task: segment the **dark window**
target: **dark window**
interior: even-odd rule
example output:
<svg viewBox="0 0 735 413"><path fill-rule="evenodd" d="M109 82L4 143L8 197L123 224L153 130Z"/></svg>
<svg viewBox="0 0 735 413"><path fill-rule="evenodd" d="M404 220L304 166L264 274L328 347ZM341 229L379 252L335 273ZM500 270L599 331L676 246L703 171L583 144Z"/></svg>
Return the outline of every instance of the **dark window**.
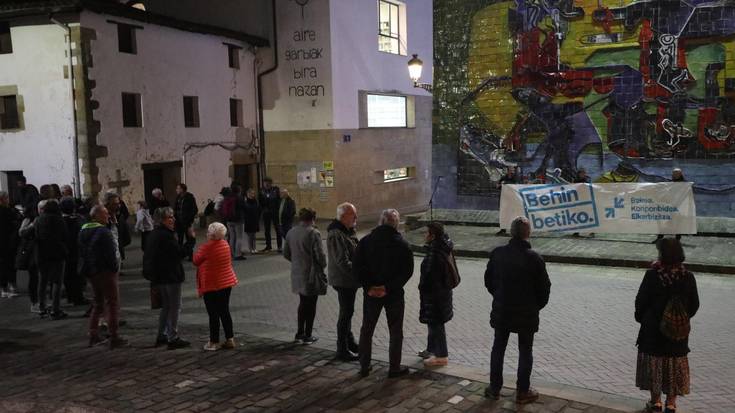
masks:
<svg viewBox="0 0 735 413"><path fill-rule="evenodd" d="M123 123L123 127L142 127L141 94L129 93L122 93L122 101Z"/></svg>
<svg viewBox="0 0 735 413"><path fill-rule="evenodd" d="M242 126L242 100L238 99L230 99L230 110L231 126Z"/></svg>
<svg viewBox="0 0 735 413"><path fill-rule="evenodd" d="M9 96L0 96L0 129L4 130L9 129L16 129L20 128L20 122L17 105L17 98L14 94Z"/></svg>
<svg viewBox="0 0 735 413"><path fill-rule="evenodd" d="M227 44L228 50L228 59L229 67L238 69L240 68L239 55L240 47Z"/></svg>
<svg viewBox="0 0 735 413"><path fill-rule="evenodd" d="M117 24L118 32L118 37L119 51L124 53L135 54L137 53L135 27L128 25L119 23Z"/></svg>
<svg viewBox="0 0 735 413"><path fill-rule="evenodd" d="M0 22L0 54L8 54L13 52L11 36L9 24L6 22Z"/></svg>
<svg viewBox="0 0 735 413"><path fill-rule="evenodd" d="M185 127L199 127L198 98L194 96L184 96L183 99L184 109Z"/></svg>

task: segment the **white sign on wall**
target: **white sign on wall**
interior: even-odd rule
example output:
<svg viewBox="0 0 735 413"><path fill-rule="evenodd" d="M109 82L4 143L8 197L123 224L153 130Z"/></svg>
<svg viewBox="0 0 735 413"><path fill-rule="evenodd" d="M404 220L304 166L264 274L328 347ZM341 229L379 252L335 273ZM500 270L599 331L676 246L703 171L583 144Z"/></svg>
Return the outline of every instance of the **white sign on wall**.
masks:
<svg viewBox="0 0 735 413"><path fill-rule="evenodd" d="M509 228L513 219L518 216L525 216L530 220L532 232L592 232L615 233L666 234L693 234L697 233L696 220L696 213L691 182L673 182L667 183L552 184L548 185L503 185L500 203L500 228Z"/></svg>
<svg viewBox="0 0 735 413"><path fill-rule="evenodd" d="M367 109L368 127L407 127L406 100L406 96L393 96L385 95L367 94Z"/></svg>

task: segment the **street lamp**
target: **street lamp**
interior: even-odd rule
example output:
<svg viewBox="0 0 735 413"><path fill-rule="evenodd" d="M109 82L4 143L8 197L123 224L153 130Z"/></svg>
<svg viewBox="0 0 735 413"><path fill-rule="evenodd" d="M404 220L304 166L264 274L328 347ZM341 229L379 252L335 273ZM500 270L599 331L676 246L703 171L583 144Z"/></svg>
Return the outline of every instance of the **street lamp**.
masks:
<svg viewBox="0 0 735 413"><path fill-rule="evenodd" d="M418 88L422 88L430 93L432 92L432 85L428 83L423 83L419 82L422 73L423 65L423 60L419 59L417 54L413 54L411 59L408 61L408 65L409 75L411 79L414 83L414 87Z"/></svg>

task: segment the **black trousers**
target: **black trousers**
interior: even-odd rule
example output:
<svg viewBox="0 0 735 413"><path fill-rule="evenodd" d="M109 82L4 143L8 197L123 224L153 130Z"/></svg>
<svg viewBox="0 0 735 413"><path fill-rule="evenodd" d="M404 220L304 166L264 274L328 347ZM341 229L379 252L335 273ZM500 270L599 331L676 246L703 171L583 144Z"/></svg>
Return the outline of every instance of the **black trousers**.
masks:
<svg viewBox="0 0 735 413"><path fill-rule="evenodd" d="M0 258L0 288L8 288L9 284L16 285L16 272L12 256L10 256L6 258Z"/></svg>
<svg viewBox="0 0 735 413"><path fill-rule="evenodd" d="M280 228L273 214L269 212L264 212L263 215L264 233L266 244L266 249L272 249L271 234L271 226L275 229L276 235L277 248L282 250L283 235Z"/></svg>
<svg viewBox="0 0 735 413"><path fill-rule="evenodd" d="M337 327L337 352L345 352L348 348L349 341L350 339L354 340L351 330L352 319L354 312L354 310L357 288L333 287L338 292L339 312Z"/></svg>
<svg viewBox="0 0 735 413"><path fill-rule="evenodd" d="M518 333L519 360L518 365L516 389L523 392L530 390L530 379L533 361L532 349L534 336L534 332ZM490 386L494 392L499 392L503 385L503 365L505 352L508 342L510 331L496 328L491 357Z"/></svg>
<svg viewBox="0 0 735 413"><path fill-rule="evenodd" d="M427 350L437 357L448 357L448 351L445 327L444 323L437 323L435 324L428 324Z"/></svg>
<svg viewBox="0 0 735 413"><path fill-rule="evenodd" d="M148 236L151 231L144 231L142 232L141 233L141 250L144 251L145 251L145 247L147 239Z"/></svg>
<svg viewBox="0 0 735 413"><path fill-rule="evenodd" d="M35 262L30 264L28 271L29 276L28 283L28 291L30 300L32 304L38 304L38 294L39 274L38 267Z"/></svg>
<svg viewBox="0 0 735 413"><path fill-rule="evenodd" d="M299 295L300 299L297 315L298 319L297 336L305 338L312 336L313 326L316 313L316 306L319 295L309 296Z"/></svg>
<svg viewBox="0 0 735 413"><path fill-rule="evenodd" d="M74 261L66 261L64 269L64 284L66 291L68 302L76 303L80 303L84 297L83 293L86 286L86 279L78 273L78 263L75 259Z"/></svg>
<svg viewBox="0 0 735 413"><path fill-rule="evenodd" d="M195 244L195 239L189 235L188 230L192 224L187 225L180 225L182 226L176 225L175 227L175 231L177 235L178 240L178 244L183 247L185 245L189 245L192 247L192 251ZM190 258L193 253L189 255Z"/></svg>
<svg viewBox="0 0 735 413"><path fill-rule="evenodd" d="M389 343L389 357L390 371L396 371L400 370L403 337L403 323L405 304L403 291L388 294L382 298L373 298L364 293L363 312L363 320L360 335L359 352L361 367L366 370L369 367L371 362L372 342L374 331L383 308L385 309L390 338Z"/></svg>
<svg viewBox="0 0 735 413"><path fill-rule="evenodd" d="M64 261L51 261L47 262L41 261L39 264L39 270L41 278L38 289L38 295L40 302L40 306L41 310L45 309L47 298L46 291L47 287L51 287L52 295L52 312L57 313L61 311L60 304L61 290L64 274Z"/></svg>
<svg viewBox="0 0 735 413"><path fill-rule="evenodd" d="M210 342L215 343L219 343L219 327L221 322L225 335L225 339L230 339L234 337L232 320L229 308L229 304L231 292L231 287L221 290L204 293L203 297L209 318Z"/></svg>

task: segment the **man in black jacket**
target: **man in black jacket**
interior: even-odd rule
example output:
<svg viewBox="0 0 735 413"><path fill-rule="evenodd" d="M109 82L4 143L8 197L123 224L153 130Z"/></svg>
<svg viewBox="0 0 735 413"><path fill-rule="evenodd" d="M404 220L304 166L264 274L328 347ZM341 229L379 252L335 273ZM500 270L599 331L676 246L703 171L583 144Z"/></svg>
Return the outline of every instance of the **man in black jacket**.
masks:
<svg viewBox="0 0 735 413"><path fill-rule="evenodd" d="M178 237L178 243L182 248L186 245L194 245L195 239L190 230L198 213L198 209L194 195L189 193L186 184L181 183L176 186L177 195L174 213L175 223L176 224L175 231ZM191 260L191 253L187 257Z"/></svg>
<svg viewBox="0 0 735 413"><path fill-rule="evenodd" d="M20 224L20 216L16 209L10 205L9 194L4 191L0 191L0 287L2 290L2 298L12 298L17 296L16 287L16 278L15 257L19 239L18 236L18 231Z"/></svg>
<svg viewBox="0 0 735 413"><path fill-rule="evenodd" d="M283 239L291 228L292 228L296 213L296 208L295 201L291 198L287 189L283 188L280 191L280 199L278 211L278 219L280 231L280 235ZM280 253L281 251L280 243L278 249Z"/></svg>
<svg viewBox="0 0 735 413"><path fill-rule="evenodd" d="M280 231L278 219L278 214L280 199L280 191L279 187L273 185L273 180L266 176L263 181L263 187L259 194L259 202L262 212L262 217L264 226L266 246L262 251L265 252L272 250L271 233L271 224L276 229L276 235L277 247L280 251L282 247L282 235Z"/></svg>
<svg viewBox="0 0 735 413"><path fill-rule="evenodd" d="M41 316L49 315L56 320L65 318L67 314L60 309L61 288L63 279L65 261L68 253L67 242L67 233L66 226L62 217L58 201L54 199L48 199L38 204L41 214L35 222L35 230L38 266L40 275L39 296ZM46 307L47 294L46 289L50 285L52 289L52 306L50 312Z"/></svg>
<svg viewBox="0 0 735 413"><path fill-rule="evenodd" d="M119 291L118 286L119 252L111 230L107 228L110 218L108 210L102 205L96 205L91 208L90 213L91 222L84 224L79 235L79 252L82 263L81 274L89 279L94 294L93 305L89 321L89 345L92 346L104 342L98 333L100 316L104 313L111 337L109 342L110 348L126 346L128 341L118 336L119 316Z"/></svg>
<svg viewBox="0 0 735 413"><path fill-rule="evenodd" d="M538 393L530 387L530 378L532 367L532 355L533 337L539 326L539 312L548 303L551 284L542 258L532 250L529 241L531 228L528 219L524 217L516 217L511 224L511 239L507 245L495 248L491 253L485 274L485 286L493 297L490 325L495 329L495 337L491 355L490 385L485 391L486 396L498 400L503 383L503 368L504 356L510 333L517 333L519 344L519 360L516 401L523 404L535 401L538 397Z"/></svg>
<svg viewBox="0 0 735 413"><path fill-rule="evenodd" d="M154 214L155 228L147 238L143 259L143 274L160 293L161 301L158 334L155 345L167 344L169 349L188 347L190 343L180 338L178 332L178 320L181 307L181 298L182 284L185 278L184 269L181 261L183 257L190 256L194 245L193 240L181 246L175 238L175 223L174 212L170 207L158 208Z"/></svg>
<svg viewBox="0 0 735 413"><path fill-rule="evenodd" d="M379 225L359 242L355 251L353 263L353 269L364 289L363 320L360 337L359 352L361 367L360 373L364 378L368 375L371 368L372 337L382 309L385 307L390 337L389 352L390 365L388 377L393 378L408 374L408 368L401 368L401 359L403 335L403 320L405 304L403 288L413 273L413 255L408 244L397 230L400 221L400 214L394 209L387 209L382 212Z"/></svg>

